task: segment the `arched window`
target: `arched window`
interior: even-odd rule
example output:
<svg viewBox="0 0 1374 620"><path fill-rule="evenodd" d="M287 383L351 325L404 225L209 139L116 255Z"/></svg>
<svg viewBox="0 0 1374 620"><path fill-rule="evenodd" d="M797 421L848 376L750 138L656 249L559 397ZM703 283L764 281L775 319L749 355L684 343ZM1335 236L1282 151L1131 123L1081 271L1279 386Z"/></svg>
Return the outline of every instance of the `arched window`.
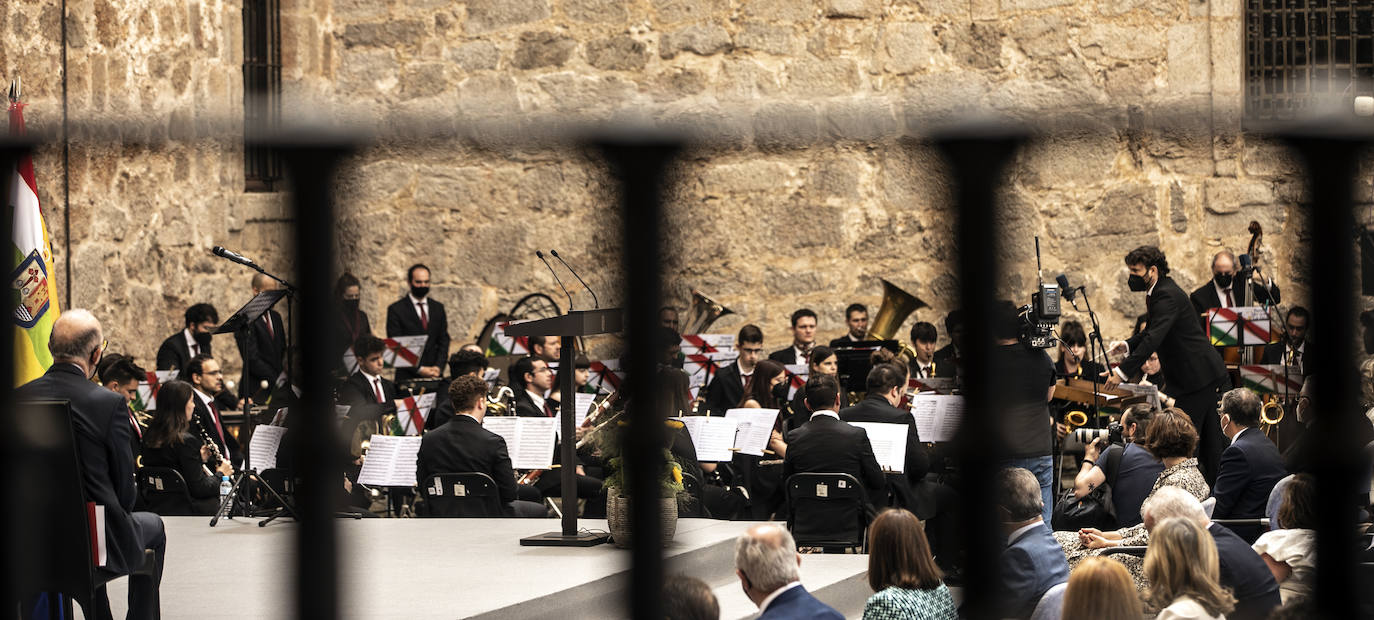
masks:
<svg viewBox="0 0 1374 620"><path fill-rule="evenodd" d="M255 136L268 135L278 126L281 100L280 9L279 0L245 0L243 5L244 57L243 67L245 191L275 191L280 183L281 169L275 150L249 146Z"/></svg>

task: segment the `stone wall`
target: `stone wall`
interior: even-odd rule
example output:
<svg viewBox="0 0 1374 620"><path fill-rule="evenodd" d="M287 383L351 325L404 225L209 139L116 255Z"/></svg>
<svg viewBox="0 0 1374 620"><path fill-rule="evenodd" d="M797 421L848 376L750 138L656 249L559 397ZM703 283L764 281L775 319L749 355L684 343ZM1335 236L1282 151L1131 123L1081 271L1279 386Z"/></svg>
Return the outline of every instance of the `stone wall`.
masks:
<svg viewBox="0 0 1374 620"><path fill-rule="evenodd" d="M714 142L688 152L673 172L666 220L671 301L683 306L696 287L737 312L715 324L726 332L750 320L763 326L770 345L782 345L790 311L804 305L820 311L822 338L840 334L845 304L879 301L879 277L889 279L931 304L914 318L939 323L954 294L951 194L938 155L920 136L963 113L991 113L1031 119L1072 110L1090 112L1092 121L1027 149L1014 161L1004 194L1004 275L978 274L1025 302L1035 278L1032 236L1040 235L1047 279L1062 272L1088 285L1110 338L1125 334L1144 299L1126 293L1120 256L1139 243L1160 244L1185 288L1206 281L1210 254L1225 246L1243 252L1248 221L1261 221L1286 301L1306 296L1296 218L1303 193L1292 164L1277 148L1242 133L1240 0L519 0L282 0L282 51L286 117L323 117L383 130L460 129L468 139L422 145L386 144L359 154L341 174L340 265L364 279L364 306L380 332L386 305L403 294L405 267L420 260L434 268L435 298L449 305L455 346L474 337L486 319L533 291L566 302L533 251L557 247L610 305L619 302L618 220L611 176L594 152L518 146L519 130L555 118L710 129ZM59 261L71 258L73 303L97 309L134 350L150 357L187 304L208 298L226 314L247 296L247 273L206 254L212 244L239 248L272 269L282 269L287 223L279 194L244 194L240 145L232 137L241 125L241 2L83 1L68 3L69 100L73 116L129 123L139 135L155 139L187 128L232 139L185 145L119 148L72 146L70 231L62 228L60 153L45 149L39 161L40 189L53 233ZM51 130L61 117L56 1L19 0L0 8L0 69L26 77L30 123Z"/></svg>

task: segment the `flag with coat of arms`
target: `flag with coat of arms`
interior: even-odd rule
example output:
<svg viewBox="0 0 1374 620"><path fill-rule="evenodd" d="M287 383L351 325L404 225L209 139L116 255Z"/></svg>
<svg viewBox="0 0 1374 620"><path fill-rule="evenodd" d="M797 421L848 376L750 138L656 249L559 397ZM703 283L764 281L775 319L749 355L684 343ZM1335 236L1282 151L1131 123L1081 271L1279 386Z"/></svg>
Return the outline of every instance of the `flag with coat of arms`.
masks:
<svg viewBox="0 0 1374 620"><path fill-rule="evenodd" d="M39 201L32 157L26 153L18 161L14 170L1 172L8 178L5 195L13 227L10 267L11 301L15 308L13 317L14 341L15 385L21 385L41 376L53 362L47 344L52 327L59 314L56 279L50 242ZM9 113L9 136L16 137L25 135L23 105L18 100L17 86L12 86Z"/></svg>

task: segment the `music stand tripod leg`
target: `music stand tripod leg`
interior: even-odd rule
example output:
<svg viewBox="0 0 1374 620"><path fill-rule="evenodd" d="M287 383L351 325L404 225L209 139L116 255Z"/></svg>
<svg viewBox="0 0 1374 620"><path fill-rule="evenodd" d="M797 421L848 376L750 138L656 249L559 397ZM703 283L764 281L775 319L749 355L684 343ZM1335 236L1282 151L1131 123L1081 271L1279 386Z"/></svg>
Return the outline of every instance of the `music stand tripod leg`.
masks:
<svg viewBox="0 0 1374 620"><path fill-rule="evenodd" d="M241 484L245 477L245 472L238 472L233 478L233 483L229 493L222 499L220 504L216 513L209 523L210 527L215 527L221 517L232 519L233 506ZM249 514L245 509L244 514Z"/></svg>

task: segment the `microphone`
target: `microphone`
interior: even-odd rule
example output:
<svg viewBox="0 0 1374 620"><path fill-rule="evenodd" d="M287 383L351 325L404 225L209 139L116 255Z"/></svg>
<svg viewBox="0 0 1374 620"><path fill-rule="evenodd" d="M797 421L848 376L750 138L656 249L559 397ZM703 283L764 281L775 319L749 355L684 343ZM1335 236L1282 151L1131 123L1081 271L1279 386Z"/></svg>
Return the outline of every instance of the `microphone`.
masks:
<svg viewBox="0 0 1374 620"><path fill-rule="evenodd" d="M211 252L215 255L233 262L248 266L256 266L252 260L234 252L226 249L220 246L214 246Z"/></svg>
<svg viewBox="0 0 1374 620"><path fill-rule="evenodd" d="M570 273L572 273L577 279L592 296L594 303L594 309L599 309L599 302L594 292L585 282L559 255L554 249L551 249L550 254L560 261Z"/></svg>
<svg viewBox="0 0 1374 620"><path fill-rule="evenodd" d="M536 250L536 255L547 267L553 276L556 282L560 287L568 298L569 302L569 312L573 311L573 302L570 294L548 262L543 255L542 251Z"/></svg>
<svg viewBox="0 0 1374 620"><path fill-rule="evenodd" d="M1078 292L1077 288L1070 287L1068 279L1066 275L1061 273L1055 278L1061 289L1061 294L1064 299L1068 301L1075 310L1078 310L1075 299Z"/></svg>

